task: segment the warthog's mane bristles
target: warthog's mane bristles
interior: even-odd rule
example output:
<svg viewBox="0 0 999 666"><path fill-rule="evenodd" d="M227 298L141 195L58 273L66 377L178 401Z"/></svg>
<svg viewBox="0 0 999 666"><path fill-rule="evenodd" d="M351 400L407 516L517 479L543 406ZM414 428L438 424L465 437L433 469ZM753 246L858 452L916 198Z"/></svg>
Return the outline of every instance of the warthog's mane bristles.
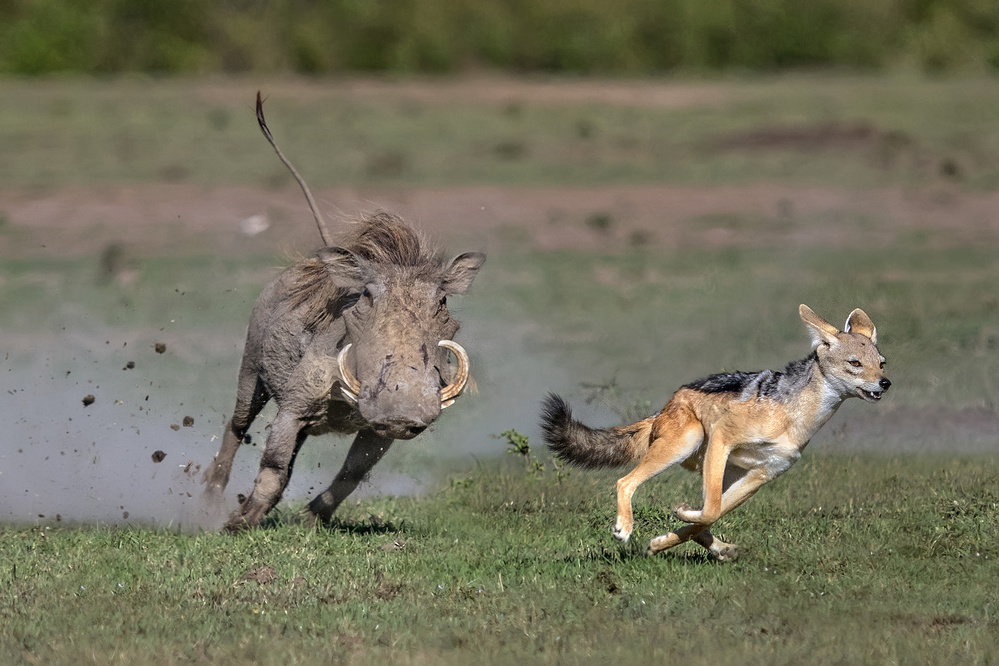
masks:
<svg viewBox="0 0 999 666"><path fill-rule="evenodd" d="M383 211L365 214L344 224L345 228L338 239L338 245L349 250L362 259L372 264L406 268L415 277L440 271L445 266L441 258L428 251L420 235L400 217ZM305 319L307 328L314 331L329 325L342 311L356 302L358 294L338 287L331 280L325 264L316 257L300 260L292 269L297 273L287 299L292 309L306 308Z"/></svg>

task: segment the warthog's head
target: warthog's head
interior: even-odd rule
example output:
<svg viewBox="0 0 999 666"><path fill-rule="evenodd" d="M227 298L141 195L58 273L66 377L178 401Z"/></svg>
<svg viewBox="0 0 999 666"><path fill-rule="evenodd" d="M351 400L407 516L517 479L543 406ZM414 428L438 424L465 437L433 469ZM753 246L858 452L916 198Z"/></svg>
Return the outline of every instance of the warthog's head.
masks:
<svg viewBox="0 0 999 666"><path fill-rule="evenodd" d="M346 325L346 338L338 356L342 394L356 404L363 418L377 434L395 439L410 439L425 430L462 391L468 378L468 355L452 338L461 325L449 315L447 296L466 293L486 256L471 251L446 262L426 257L419 249L419 240L408 228L389 226L379 229L377 224L368 228L371 242L351 247L324 248L318 255L336 286L356 295L356 301L340 313ZM400 239L416 242L415 250L398 252ZM457 357L458 371L452 371L448 356L451 352Z"/></svg>

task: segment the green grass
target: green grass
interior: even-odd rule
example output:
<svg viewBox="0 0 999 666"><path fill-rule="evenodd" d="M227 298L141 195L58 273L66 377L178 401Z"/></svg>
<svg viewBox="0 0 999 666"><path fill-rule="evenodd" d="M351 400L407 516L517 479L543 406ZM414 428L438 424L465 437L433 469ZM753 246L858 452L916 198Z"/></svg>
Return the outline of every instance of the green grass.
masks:
<svg viewBox="0 0 999 666"><path fill-rule="evenodd" d="M0 80L0 145L4 146L0 180L7 187L51 188L67 185L174 181L212 185L244 183L265 187L289 185L290 178L260 136L251 109L256 88L271 96L266 110L276 138L313 187L384 184L411 186L471 184L526 185L633 183L717 184L779 179L787 183L858 186L918 186L945 178L979 190L999 185L999 135L992 114L999 101L999 82L993 78L930 80L900 77L784 77L679 84L672 90L661 79L646 82L665 100L692 95L690 103L672 107L545 101L509 93L508 99L488 100L473 92L448 92L446 79L437 94L354 92L335 81L225 81L141 79ZM718 149L718 142L763 128L792 127L814 132L831 123L846 126L867 125L875 131L868 139L752 149Z"/></svg>
<svg viewBox="0 0 999 666"><path fill-rule="evenodd" d="M382 465L427 480L444 469L468 469L472 452L484 462L427 497L350 501L334 530L309 532L279 517L267 528L238 537L59 523L0 527L0 662L247 663L389 662L398 663L679 661L757 663L994 663L999 640L996 602L999 465L994 455L946 457L947 450L990 450L999 395L999 270L993 239L977 247L945 230L898 234L882 248L866 234L883 223L846 211L800 215L791 210L784 220L738 212L683 222L774 239L776 224L801 239L820 226L845 230L841 244L746 243L746 247L626 247L604 252L541 252L512 236L490 258L469 297L453 300L481 390L412 446L398 445ZM351 93L332 82L265 83L271 127L313 186L549 185L778 183L854 187L993 189L999 181L996 81L781 77L697 84L708 100L686 108L441 99ZM136 426L135 449L165 440L170 462L209 459L231 400L250 305L278 262L271 255L181 254L153 247L134 252L135 283L101 282L99 257L4 258L0 266L0 325L4 338L4 389L39 396L38 412L12 414L5 434L0 483L18 473L16 448L83 445L114 461L117 452L100 448L112 426L92 407L81 415L81 395L94 392L112 420ZM719 534L747 549L742 561L719 567L691 545L658 559L641 556L648 539L674 525L669 507L700 498L696 478L670 473L638 492L636 543L622 549L612 539L614 473L531 476L503 455L493 433L535 428L538 401L548 389L567 394L582 411L586 383L611 387L602 396L618 411L655 409L682 382L719 370L775 368L808 352L808 339L795 311L802 301L838 325L858 305L874 318L894 386L882 405L846 405L791 472L719 524ZM0 81L0 182L43 200L48 188L175 180L205 185L293 186L252 122L254 82L68 80ZM764 127L863 121L906 141L820 149L708 150L718 139ZM859 440L866 451L903 450L900 441L929 442L932 457L846 456L842 442ZM339 465L341 453L309 440L298 469ZM129 478L117 493L144 492L148 467L121 467ZM169 440L148 428L171 423L189 413L197 423ZM613 233L615 220L594 210L583 233ZM26 233L0 210L0 236ZM270 583L242 579L265 565L275 568ZM55 484L31 489L66 505ZM150 350L156 340L170 343L166 355ZM966 420L977 444L961 441ZM267 436L262 418L253 441Z"/></svg>
<svg viewBox="0 0 999 666"><path fill-rule="evenodd" d="M660 659L771 664L814 662L991 664L999 641L997 617L999 464L994 458L843 457L814 454L721 523L717 533L744 546L745 555L732 565L717 565L692 544L650 559L641 554L649 538L673 526L668 507L700 495L695 477L671 473L643 488L636 498L638 530L627 547L611 539L613 474L573 471L566 477L527 474L517 463L486 465L425 499L383 498L349 506L335 529L312 532L280 520L241 536L53 525L3 529L0 544L0 659L6 662L176 663L206 659L216 663L323 663L334 662L451 663L569 663ZM272 566L270 580L245 580L248 573Z"/></svg>

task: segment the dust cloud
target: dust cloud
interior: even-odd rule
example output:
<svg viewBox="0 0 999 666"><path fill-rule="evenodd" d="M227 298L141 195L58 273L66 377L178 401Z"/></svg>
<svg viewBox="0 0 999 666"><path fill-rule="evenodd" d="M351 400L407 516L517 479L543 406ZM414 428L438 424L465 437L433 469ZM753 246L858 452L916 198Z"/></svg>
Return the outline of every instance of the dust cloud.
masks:
<svg viewBox="0 0 999 666"><path fill-rule="evenodd" d="M0 367L0 423L4 424L0 453L0 520L17 524L43 523L130 524L194 531L217 529L237 503L237 494L250 492L275 407L269 404L250 430L250 444L240 447L222 506L207 506L202 499L201 472L216 453L233 401L242 340L211 343L176 338L167 345L140 332L123 340L120 332L111 331L78 337L61 347L24 350L20 356L7 356ZM545 391L568 385L569 377L526 353L524 338L491 325L467 321L460 337L470 351L478 391L461 397L430 429L414 440L398 442L349 501L376 494L413 495L434 490L455 470L469 469L485 458L504 454L505 444L495 435L513 427L541 443L536 423L538 402ZM281 506L305 501L327 487L345 457L351 438L328 435L306 440Z"/></svg>

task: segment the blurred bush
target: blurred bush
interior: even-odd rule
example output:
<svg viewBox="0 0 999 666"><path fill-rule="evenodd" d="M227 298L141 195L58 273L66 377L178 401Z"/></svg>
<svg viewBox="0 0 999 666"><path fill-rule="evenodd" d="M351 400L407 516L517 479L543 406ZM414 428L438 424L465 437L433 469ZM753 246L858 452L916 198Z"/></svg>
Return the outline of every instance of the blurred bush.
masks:
<svg viewBox="0 0 999 666"><path fill-rule="evenodd" d="M669 71L760 70L801 67L881 68L906 65L929 70L999 69L999 0L642 0L225 0L3 0L0 4L0 72L27 75L55 72L113 73L130 71L163 73L267 71L315 74L350 71L451 72L480 67L522 72L645 74Z"/></svg>

